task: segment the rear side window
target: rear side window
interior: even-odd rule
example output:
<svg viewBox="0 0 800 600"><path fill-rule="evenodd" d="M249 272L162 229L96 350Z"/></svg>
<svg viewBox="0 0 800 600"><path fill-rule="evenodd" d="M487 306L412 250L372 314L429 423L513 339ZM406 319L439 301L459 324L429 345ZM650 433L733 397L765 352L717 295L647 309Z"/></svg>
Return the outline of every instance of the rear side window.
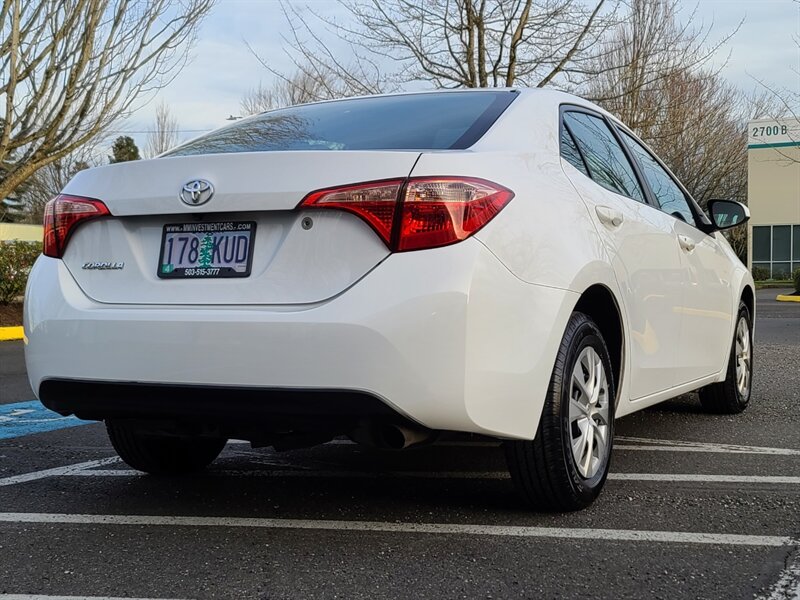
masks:
<svg viewBox="0 0 800 600"><path fill-rule="evenodd" d="M663 211L685 221L690 224L695 225L695 218L683 191L669 174L647 150L635 139L625 132L621 131L622 136L641 167L641 171L660 207Z"/></svg>
<svg viewBox="0 0 800 600"><path fill-rule="evenodd" d="M268 112L233 124L184 144L165 156L181 156L202 154L271 151L316 150L431 150L464 149L477 142L518 95L512 91L475 91L469 92L417 94L350 99L297 106Z"/></svg>
<svg viewBox="0 0 800 600"><path fill-rule="evenodd" d="M571 134L566 128L562 128L561 135L561 154L564 159L577 169L587 176L590 176L579 150Z"/></svg>
<svg viewBox="0 0 800 600"><path fill-rule="evenodd" d="M585 113L575 112L567 112L564 116L564 122L581 151L591 176L598 184L612 191L641 202L645 202L645 196L627 157L611 131L602 119Z"/></svg>

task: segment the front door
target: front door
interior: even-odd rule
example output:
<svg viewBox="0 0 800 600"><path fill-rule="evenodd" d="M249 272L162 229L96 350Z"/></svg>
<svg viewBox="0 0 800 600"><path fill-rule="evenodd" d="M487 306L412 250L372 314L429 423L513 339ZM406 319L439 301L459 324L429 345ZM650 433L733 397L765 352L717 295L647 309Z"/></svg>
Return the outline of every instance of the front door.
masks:
<svg viewBox="0 0 800 600"><path fill-rule="evenodd" d="M680 351L677 369L681 384L720 372L732 342L733 321L737 307L732 305L733 295L731 284L735 264L726 253L717 237L719 233L709 235L681 221L675 224L681 250L685 290L682 317Z"/></svg>
<svg viewBox="0 0 800 600"><path fill-rule="evenodd" d="M672 221L676 245L679 249L683 292L683 303L678 309L681 333L677 355L676 374L678 384L685 384L716 373L721 369L731 342L732 322L736 308L732 304L731 282L734 264L718 233L709 235L697 227L697 218L684 191L660 163L632 135L622 132L622 136L638 163L642 173L664 216Z"/></svg>

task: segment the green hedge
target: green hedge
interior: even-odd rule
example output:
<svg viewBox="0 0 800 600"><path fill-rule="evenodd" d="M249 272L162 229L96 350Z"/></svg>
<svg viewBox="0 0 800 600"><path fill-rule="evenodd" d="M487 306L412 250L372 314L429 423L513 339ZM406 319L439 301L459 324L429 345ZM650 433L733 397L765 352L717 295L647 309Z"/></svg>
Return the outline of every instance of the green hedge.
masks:
<svg viewBox="0 0 800 600"><path fill-rule="evenodd" d="M800 268L796 268L793 273L792 276L794 283L796 293L800 294Z"/></svg>
<svg viewBox="0 0 800 600"><path fill-rule="evenodd" d="M770 279L770 273L769 269L763 267L757 266L752 267L752 276L755 281L764 281Z"/></svg>
<svg viewBox="0 0 800 600"><path fill-rule="evenodd" d="M38 242L7 241L0 243L0 304L9 304L24 294L27 278L33 264L42 251L42 244Z"/></svg>

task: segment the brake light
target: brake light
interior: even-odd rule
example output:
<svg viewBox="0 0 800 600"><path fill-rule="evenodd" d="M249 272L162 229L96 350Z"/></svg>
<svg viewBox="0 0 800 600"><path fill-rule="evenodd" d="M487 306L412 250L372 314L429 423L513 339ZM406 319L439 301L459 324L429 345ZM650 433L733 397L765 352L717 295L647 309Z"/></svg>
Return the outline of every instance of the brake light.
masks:
<svg viewBox="0 0 800 600"><path fill-rule="evenodd" d="M312 192L301 202L300 206L306 208L329 208L338 209L353 213L367 222L388 246L390 243L397 205L398 196L402 187L404 180L387 180L333 188Z"/></svg>
<svg viewBox="0 0 800 600"><path fill-rule="evenodd" d="M44 229L43 254L50 257L57 258L63 257L66 246L72 233L80 223L103 216L111 214L103 202L98 200L62 194L47 203L44 212Z"/></svg>
<svg viewBox="0 0 800 600"><path fill-rule="evenodd" d="M407 251L446 246L466 239L482 228L514 197L514 193L506 188L482 179L462 177L421 177L417 178L377 181L326 189L312 192L300 204L300 208L333 208L348 211L360 217L371 226L392 251Z"/></svg>

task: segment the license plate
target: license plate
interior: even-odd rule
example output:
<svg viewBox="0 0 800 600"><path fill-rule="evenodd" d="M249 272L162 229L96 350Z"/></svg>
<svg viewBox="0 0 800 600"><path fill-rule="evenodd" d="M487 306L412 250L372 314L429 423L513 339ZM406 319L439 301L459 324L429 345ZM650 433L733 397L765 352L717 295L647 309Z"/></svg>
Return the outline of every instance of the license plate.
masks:
<svg viewBox="0 0 800 600"><path fill-rule="evenodd" d="M256 222L215 222L211 223L195 222L196 223L169 224L164 226L157 274L159 278L213 278L246 277L250 275L253 255L252 250L255 234Z"/></svg>

